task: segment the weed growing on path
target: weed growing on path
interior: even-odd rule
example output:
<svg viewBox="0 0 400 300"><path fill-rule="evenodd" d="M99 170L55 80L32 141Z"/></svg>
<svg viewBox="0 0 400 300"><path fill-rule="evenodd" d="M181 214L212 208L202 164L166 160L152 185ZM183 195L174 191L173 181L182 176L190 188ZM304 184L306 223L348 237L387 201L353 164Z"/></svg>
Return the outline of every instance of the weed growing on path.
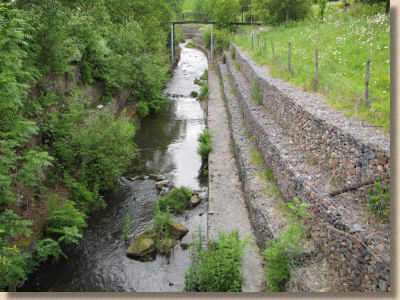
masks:
<svg viewBox="0 0 400 300"><path fill-rule="evenodd" d="M250 236L240 241L238 231L234 231L230 234L224 233L220 233L217 241L209 239L205 250L203 246L203 238L200 231L197 236L193 237L194 242L191 248L192 254L195 259L194 265L189 268L185 273L185 291L210 292L240 292L243 278L241 267L242 259L246 245L250 242Z"/></svg>

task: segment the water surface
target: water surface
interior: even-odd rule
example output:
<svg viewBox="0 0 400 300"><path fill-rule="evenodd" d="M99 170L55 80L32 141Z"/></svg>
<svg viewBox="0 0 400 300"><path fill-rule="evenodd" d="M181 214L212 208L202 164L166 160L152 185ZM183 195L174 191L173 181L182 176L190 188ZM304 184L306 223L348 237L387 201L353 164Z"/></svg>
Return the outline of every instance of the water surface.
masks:
<svg viewBox="0 0 400 300"><path fill-rule="evenodd" d="M109 204L107 208L91 217L88 228L84 230L84 237L79 244L67 248L65 252L70 259L61 259L57 262L50 260L39 268L18 291L84 291L88 292L101 291L149 292L170 291L181 292L184 287L184 273L190 265L189 250L182 250L178 243L169 259L159 255L153 262L140 262L126 257L125 252L128 246L124 241L122 232L125 216L128 212L132 217L130 234L131 238L144 232L147 227L152 227L154 203L160 196L155 187L155 181L150 179L142 180L122 180L112 193L105 196ZM202 75L207 66L207 60L204 54L198 50L185 47L181 45L182 49L180 61L164 92L171 95L171 109L158 115L150 116L144 120L135 140L141 150L143 166L136 174L148 174L152 173L163 174L178 186L184 185L197 189L205 187L206 183L200 174L201 158L196 152L198 135L205 127L205 114L199 102L190 96L191 91L200 91L200 87L194 84L194 80ZM187 216L173 216L173 219L185 225L190 231L181 241L188 243L199 226L206 231L206 202L202 201L200 205L189 211Z"/></svg>

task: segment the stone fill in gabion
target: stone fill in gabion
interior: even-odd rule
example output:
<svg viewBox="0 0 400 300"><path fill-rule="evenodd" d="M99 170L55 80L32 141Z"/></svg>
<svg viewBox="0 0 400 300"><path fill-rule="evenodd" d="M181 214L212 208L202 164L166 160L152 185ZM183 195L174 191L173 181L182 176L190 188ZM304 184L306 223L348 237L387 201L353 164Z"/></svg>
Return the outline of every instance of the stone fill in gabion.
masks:
<svg viewBox="0 0 400 300"><path fill-rule="evenodd" d="M230 83L236 94L247 130L256 137L265 162L273 172L279 186L286 199L297 197L310 204L310 211L313 216L309 224L312 240L320 254L324 254L331 268L342 278L338 285L345 291L388 291L390 286L390 245L389 228L369 221L361 193L356 192L341 194L332 198L328 193L344 184L352 183L371 178L375 175L385 175L389 170L389 145L387 137L372 129L359 128L359 123L347 120L337 114L338 125L333 123L333 112L325 113L329 109L320 102L310 102L310 96L289 87L285 83L269 77L267 69L254 63L237 47L233 46L237 62L240 66L240 72L236 70L230 55L226 52ZM262 106L251 100L252 79L257 80L263 99ZM352 149L358 150L358 155L353 156L357 170L355 175L345 165ZM365 159L372 161L378 160L379 170L374 163L365 165ZM301 121L311 125L310 129L301 128ZM329 157L329 162L336 158L337 162L334 167L325 160ZM322 131L333 134L318 137ZM268 226L268 222L264 222L271 232L275 229ZM346 148L350 143L352 148ZM253 220L257 223L263 220ZM337 149L333 153L330 149ZM325 144L324 148L319 144Z"/></svg>

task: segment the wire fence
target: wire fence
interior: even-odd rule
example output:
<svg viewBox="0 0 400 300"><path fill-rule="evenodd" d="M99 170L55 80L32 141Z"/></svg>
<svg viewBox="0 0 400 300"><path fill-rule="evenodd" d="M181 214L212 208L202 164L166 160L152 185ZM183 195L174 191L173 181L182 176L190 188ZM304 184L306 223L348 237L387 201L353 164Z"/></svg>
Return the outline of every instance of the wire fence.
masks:
<svg viewBox="0 0 400 300"><path fill-rule="evenodd" d="M239 41L239 44L245 47L245 50L250 50L253 58L257 60L272 66L273 75L292 81L295 85L299 85L307 90L321 93L325 95L332 94L332 90L337 89L340 93L333 93L338 99L333 96L330 97L330 103L346 112L356 116L362 115L366 116L370 119L386 117L390 123L389 111L386 116L382 116L375 107L371 107L371 102L379 102L374 96L381 91L370 86L370 81L371 63L372 59L369 56L365 64L365 68L363 72L353 70L344 64L332 66L332 64L326 64L323 59L323 50L316 48L312 49L314 50L297 48L294 43L282 44L268 38L268 33L255 33L248 29L247 30L241 29L235 36L235 41ZM353 83L357 80L357 84Z"/></svg>

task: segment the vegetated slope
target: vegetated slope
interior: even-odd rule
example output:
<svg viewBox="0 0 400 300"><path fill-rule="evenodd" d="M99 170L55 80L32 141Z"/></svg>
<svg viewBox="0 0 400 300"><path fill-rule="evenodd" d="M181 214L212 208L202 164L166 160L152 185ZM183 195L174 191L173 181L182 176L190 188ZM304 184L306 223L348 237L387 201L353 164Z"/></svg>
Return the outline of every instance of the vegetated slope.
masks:
<svg viewBox="0 0 400 300"><path fill-rule="evenodd" d="M132 139L135 133L135 125L121 112L117 104L107 105L124 94L124 99L138 107L137 112L140 118L163 108L166 102L161 92L168 79L166 73L169 66L169 22L180 11L179 3L172 1L67 1L21 1L0 3L0 135L0 291L19 283L43 260L50 256L60 257L64 243L77 243L88 215L106 205L101 194L110 189L136 155L136 147ZM97 93L105 107L100 110L90 109L93 105L83 91L91 89ZM33 240L38 241L30 253L21 253ZM97 89L90 88L95 82Z"/></svg>
<svg viewBox="0 0 400 300"><path fill-rule="evenodd" d="M249 51L252 58L259 63L268 65L272 76L283 78L308 91L313 91L313 87L315 67L315 49L318 48L318 92L323 93L330 104L340 110L344 110L348 116L360 117L382 127L388 132L390 128L390 16L384 14L384 7L364 5L360 3L345 11L336 11L328 15L325 20L313 19L293 23L286 29L284 25L254 30L254 49L251 51L251 33L241 36L236 34L235 43ZM370 108L365 107L364 100L366 65L368 57L371 59L369 83L369 92ZM293 77L288 71L288 43L291 43L291 66ZM271 45L273 40L276 62L273 61ZM266 41L266 50L264 50L264 37ZM260 47L258 47L258 33L260 40Z"/></svg>

